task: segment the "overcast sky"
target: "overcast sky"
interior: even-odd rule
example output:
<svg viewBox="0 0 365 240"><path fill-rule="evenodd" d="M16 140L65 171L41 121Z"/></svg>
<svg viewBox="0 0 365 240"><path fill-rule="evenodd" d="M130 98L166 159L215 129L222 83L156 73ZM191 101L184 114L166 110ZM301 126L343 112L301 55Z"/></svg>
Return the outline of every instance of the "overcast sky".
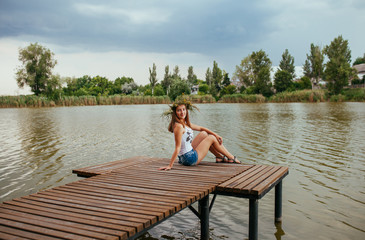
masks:
<svg viewBox="0 0 365 240"><path fill-rule="evenodd" d="M162 80L165 66L169 65L171 71L177 64L183 77L187 77L187 68L192 65L199 79L205 80L205 73L208 67L212 68L213 60L217 61L219 67L229 73L230 78L243 58L255 51L262 49L268 54L274 66L278 65L285 48L294 57L296 66L302 66L312 43L324 47L341 34L349 43L353 61L365 53L365 0L308 0L304 1L286 0L265 0L259 1L237 0L183 0L133 0L107 1L85 0L0 0L0 95L13 95L29 93L27 89L22 90L17 87L15 76L16 69L20 64L18 57L19 47L25 47L36 42L50 49L58 62L53 72L64 77L80 77L84 75L97 76L104 76L111 80L123 76L132 77L137 84L148 84L149 68L156 62L158 79Z"/></svg>

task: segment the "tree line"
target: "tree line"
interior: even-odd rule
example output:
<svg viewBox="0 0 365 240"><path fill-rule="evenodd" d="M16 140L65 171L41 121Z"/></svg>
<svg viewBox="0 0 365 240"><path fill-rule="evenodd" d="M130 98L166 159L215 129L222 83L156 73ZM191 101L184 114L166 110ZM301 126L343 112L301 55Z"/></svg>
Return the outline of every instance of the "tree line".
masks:
<svg viewBox="0 0 365 240"><path fill-rule="evenodd" d="M231 80L228 73L219 67L217 62L213 60L213 66L207 68L204 80L198 79L192 66L189 67L186 79L181 76L179 67L175 66L171 72L169 65L165 66L164 79L158 80L155 62L149 69L149 84L138 86L131 77L118 77L113 82L105 77L97 76L92 77L87 75L79 78L63 77L52 74L52 70L57 63L54 53L45 47L37 43L32 43L27 47L19 49L19 60L22 64L17 68L16 79L19 87L29 86L34 94L44 96L56 100L64 96L105 96L118 94L131 95L162 96L168 95L173 100L181 94L189 95L194 86L200 95L210 94L218 100L224 96L239 92L246 94L260 94L266 97L282 92L306 89L312 89L319 86L321 80L326 82L329 93L333 95L341 93L342 89L352 81L365 81L358 78L355 69L351 67L351 52L347 41L340 35L329 44L323 48L312 43L303 67L304 76L296 80L294 58L287 49L283 52L281 61L272 81L271 77L272 63L265 51L261 50L253 52L243 59L236 69ZM353 65L365 63L365 53L364 56L356 59ZM325 56L329 60L324 64ZM237 84L232 84L233 79Z"/></svg>

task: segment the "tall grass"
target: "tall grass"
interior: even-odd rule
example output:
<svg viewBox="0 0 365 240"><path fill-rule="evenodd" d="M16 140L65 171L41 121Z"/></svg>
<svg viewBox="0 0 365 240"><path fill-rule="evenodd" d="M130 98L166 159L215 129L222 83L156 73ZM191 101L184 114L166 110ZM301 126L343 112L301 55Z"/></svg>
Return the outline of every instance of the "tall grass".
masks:
<svg viewBox="0 0 365 240"><path fill-rule="evenodd" d="M169 96L132 96L128 95L124 96L120 95L104 96L64 96L60 99L56 101L50 100L45 97L38 96L32 95L24 95L20 96L0 96L0 108L11 108L34 107L45 107L68 106L82 106L105 105L113 105L136 104L167 104L171 102Z"/></svg>
<svg viewBox="0 0 365 240"><path fill-rule="evenodd" d="M225 95L221 98L220 102L227 103L262 103L266 102L266 98L264 96L256 94L249 95L247 94L234 94L230 95Z"/></svg>
<svg viewBox="0 0 365 240"><path fill-rule="evenodd" d="M0 108L12 108L35 107L77 106L110 105L144 104L168 104L172 102L168 96L136 96L128 95L96 96L63 96L60 100L54 101L42 96L28 95L22 95L20 96L0 96ZM342 94L329 96L327 90L320 89L318 90L303 90L291 92L283 92L275 95L268 99L261 95L250 95L242 94L224 95L219 102L228 103L254 103L275 102L279 103L288 102L322 102L326 101L337 102L352 101L361 102L365 102L365 88L358 88L356 89L347 89L343 90ZM216 102L215 98L210 95L191 95L189 96L180 96L177 98L186 98L195 103L214 103Z"/></svg>
<svg viewBox="0 0 365 240"><path fill-rule="evenodd" d="M180 101L181 99L185 99L192 102L193 103L214 103L216 102L215 98L211 95L180 95L182 96L178 96L175 101Z"/></svg>
<svg viewBox="0 0 365 240"><path fill-rule="evenodd" d="M319 89L317 90L301 90L290 92L284 92L278 93L270 98L269 101L272 102L276 102L280 103L285 102L323 102L327 100L328 99L327 92L326 90Z"/></svg>
<svg viewBox="0 0 365 240"><path fill-rule="evenodd" d="M344 101L352 101L361 102L365 102L365 88L358 88L354 89L346 89L344 90L342 95L344 96Z"/></svg>

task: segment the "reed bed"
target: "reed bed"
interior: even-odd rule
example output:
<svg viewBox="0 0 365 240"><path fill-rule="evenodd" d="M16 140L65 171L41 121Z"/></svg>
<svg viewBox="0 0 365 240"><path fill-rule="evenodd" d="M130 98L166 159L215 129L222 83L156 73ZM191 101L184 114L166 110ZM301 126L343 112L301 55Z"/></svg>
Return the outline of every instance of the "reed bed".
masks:
<svg viewBox="0 0 365 240"><path fill-rule="evenodd" d="M266 98L262 95L256 94L251 95L245 94L234 94L230 95L224 95L220 101L220 102L225 103L262 103L266 102Z"/></svg>
<svg viewBox="0 0 365 240"><path fill-rule="evenodd" d="M215 98L211 95L181 95L176 98L176 101L180 101L185 99L193 103L214 103L216 102Z"/></svg>
<svg viewBox="0 0 365 240"><path fill-rule="evenodd" d="M301 90L290 92L284 92L278 93L270 98L268 102L276 102L280 103L287 102L322 102L327 101L328 97L327 96L327 91L325 90L320 89L316 90Z"/></svg>
<svg viewBox="0 0 365 240"><path fill-rule="evenodd" d="M358 88L354 89L345 89L343 92L344 99L340 99L343 101L348 101L361 102L365 102L365 88Z"/></svg>
<svg viewBox="0 0 365 240"><path fill-rule="evenodd" d="M20 96L0 96L0 108L12 108L35 107L46 107L69 106L83 106L106 105L115 105L138 104L167 104L172 102L168 96L131 96L127 95L125 96L121 95L103 96L64 96L60 99L56 101L50 100L45 97L38 96L32 95L22 95Z"/></svg>
<svg viewBox="0 0 365 240"><path fill-rule="evenodd" d="M46 107L69 106L83 106L106 105L117 105L140 104L170 104L172 100L167 96L141 96L123 95L101 96L63 96L60 100L54 101L42 96L28 95L23 95L19 96L0 96L0 108ZM275 95L268 99L261 95L234 94L230 95L224 95L219 102L226 103L254 103L275 102L279 103L292 102L322 102L326 101L337 102L346 102L350 101L355 102L365 102L365 88L358 88L356 89L345 89L342 94L329 96L327 90L320 89L318 90L303 90L291 92L283 92ZM215 103L216 101L214 97L210 95L184 95L179 97L176 99L184 98L194 103Z"/></svg>

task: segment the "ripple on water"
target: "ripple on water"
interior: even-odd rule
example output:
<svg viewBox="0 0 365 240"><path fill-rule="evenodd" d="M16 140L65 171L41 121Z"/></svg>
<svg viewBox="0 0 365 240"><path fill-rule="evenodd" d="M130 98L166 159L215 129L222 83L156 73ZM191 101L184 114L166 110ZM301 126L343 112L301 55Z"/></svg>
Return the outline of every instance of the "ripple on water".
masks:
<svg viewBox="0 0 365 240"><path fill-rule="evenodd" d="M364 239L365 219L365 160L365 111L364 104L351 103L341 104L322 103L318 104L298 104L209 104L199 105L200 113L191 115L192 122L212 129L223 137L225 146L245 163L254 164L277 164L289 166L290 174L284 179L283 206L283 223L280 228L273 224L273 192L260 199L259 210L259 239ZM166 105L139 105L137 106L104 106L38 109L0 109L0 197L2 201L26 195L41 190L74 181L78 178L71 173L72 169L130 157L138 155L146 155L158 157L171 157L174 142L173 135L166 131L167 122L160 118L162 112L166 109ZM248 217L248 200L218 196L211 214L211 239L241 239L247 237ZM197 217L188 210L183 211L154 228L143 239L199 239L200 232ZM214 159L210 154L207 159Z"/></svg>

